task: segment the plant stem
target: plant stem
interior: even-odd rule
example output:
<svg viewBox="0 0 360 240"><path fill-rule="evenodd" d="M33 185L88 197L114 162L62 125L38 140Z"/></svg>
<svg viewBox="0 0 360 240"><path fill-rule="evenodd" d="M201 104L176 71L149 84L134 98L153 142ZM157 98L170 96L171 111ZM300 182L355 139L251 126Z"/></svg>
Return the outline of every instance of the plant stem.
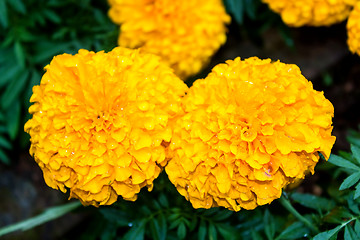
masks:
<svg viewBox="0 0 360 240"><path fill-rule="evenodd" d="M316 233L319 233L319 229L315 226L307 219L300 214L292 205L288 199L283 194L280 199L279 198L281 204L292 214L299 220L307 226L313 231Z"/></svg>

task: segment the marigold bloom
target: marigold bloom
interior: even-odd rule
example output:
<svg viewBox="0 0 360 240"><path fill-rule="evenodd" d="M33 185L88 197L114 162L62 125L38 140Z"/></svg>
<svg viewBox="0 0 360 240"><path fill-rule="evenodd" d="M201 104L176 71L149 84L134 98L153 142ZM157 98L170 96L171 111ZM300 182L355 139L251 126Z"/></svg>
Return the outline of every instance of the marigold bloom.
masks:
<svg viewBox="0 0 360 240"><path fill-rule="evenodd" d="M131 1L123 0L109 0L110 7L109 15L113 22L121 25L121 32L117 43L121 46L133 48L142 47L145 51L159 55L166 62L174 69L176 74L182 78L198 73L208 62L212 56L226 40L226 29L225 24L230 22L230 18L226 13L225 9L221 0L194 0L190 1L176 0L135 0Z"/></svg>
<svg viewBox="0 0 360 240"><path fill-rule="evenodd" d="M185 112L183 116L176 120L176 125L170 147L174 154L165 169L171 181L182 195L191 202L194 208L208 208L216 206L222 206L238 212L241 208L252 209L259 205L264 205L280 197L283 187L297 179L304 178L305 172L313 172L319 157L318 151L328 160L335 138L331 134L332 128L333 106L324 96L322 92L314 91L311 83L305 79L296 65L273 62L269 59L263 60L254 57L242 61L238 58L216 66L205 79L197 80L184 98L183 104Z"/></svg>
<svg viewBox="0 0 360 240"><path fill-rule="evenodd" d="M155 179L167 161L164 144L170 141L172 134L168 121L177 116L181 109L180 102L187 89L186 85L175 75L169 67L162 63L157 56L119 47L108 53L102 51L96 53L81 49L76 55L65 54L54 57L50 64L45 67L46 71L39 86L33 87L33 94L30 101L35 103L28 109L33 116L25 125L25 130L31 135L31 146L30 151L43 172L45 182L51 187L65 192L69 188L71 197L78 198L85 205L109 205L116 201L119 195L128 200L134 201L141 188L146 186L151 190Z"/></svg>
<svg viewBox="0 0 360 240"><path fill-rule="evenodd" d="M358 0L262 0L263 2L268 4L271 10L281 15L283 21L289 26L298 27L306 25L309 26L327 26L344 21L348 17L351 10L354 5Z"/></svg>
<svg viewBox="0 0 360 240"><path fill-rule="evenodd" d="M356 53L360 56L360 0L355 6L350 15L348 19L347 24L348 39L347 41L349 48L352 53Z"/></svg>

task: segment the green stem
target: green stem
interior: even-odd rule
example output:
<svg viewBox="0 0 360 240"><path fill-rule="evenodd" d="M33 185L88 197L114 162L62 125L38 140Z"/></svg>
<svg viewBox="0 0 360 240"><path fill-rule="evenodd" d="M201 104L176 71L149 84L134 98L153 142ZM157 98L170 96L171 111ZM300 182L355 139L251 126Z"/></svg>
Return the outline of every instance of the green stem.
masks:
<svg viewBox="0 0 360 240"><path fill-rule="evenodd" d="M316 233L319 233L319 229L315 226L307 219L300 214L292 205L288 199L283 194L280 199L279 198L281 204L292 214L299 220L307 226L313 231Z"/></svg>
<svg viewBox="0 0 360 240"><path fill-rule="evenodd" d="M76 201L59 206L53 207L47 209L42 213L36 216L17 223L7 226L0 228L0 237L4 235L12 232L22 230L20 231L25 231L42 224L52 220L58 218L75 209L82 205L79 201Z"/></svg>

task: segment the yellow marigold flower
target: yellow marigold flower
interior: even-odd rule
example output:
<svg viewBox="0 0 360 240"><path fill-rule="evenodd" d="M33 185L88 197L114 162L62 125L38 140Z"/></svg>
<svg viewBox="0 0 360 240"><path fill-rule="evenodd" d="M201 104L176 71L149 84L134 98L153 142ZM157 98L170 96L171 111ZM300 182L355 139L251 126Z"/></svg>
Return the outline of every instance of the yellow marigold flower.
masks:
<svg viewBox="0 0 360 240"><path fill-rule="evenodd" d="M351 10L353 6L358 0L262 0L263 2L268 4L271 10L281 15L283 21L289 26L298 27L306 25L309 26L327 26L344 21L348 17Z"/></svg>
<svg viewBox="0 0 360 240"><path fill-rule="evenodd" d="M241 208L252 209L259 205L267 204L280 197L283 187L297 179L302 179L307 171L314 172L314 168L319 158L319 151L327 160L336 137L331 136L334 107L324 96L322 92L315 91L311 83L305 79L296 65L273 62L269 59L263 60L254 57L242 61L238 58L216 66L205 79L197 80L190 89L183 102L185 114L177 119L170 147L174 157L165 168L169 178L183 196L191 202L194 208L206 208L221 206L238 212Z"/></svg>
<svg viewBox="0 0 360 240"><path fill-rule="evenodd" d="M356 53L360 56L360 0L355 6L350 15L348 19L347 24L348 39L347 41L349 48L352 53Z"/></svg>
<svg viewBox="0 0 360 240"><path fill-rule="evenodd" d="M121 46L133 48L142 47L145 51L159 55L166 62L174 69L176 74L182 78L198 73L208 62L210 58L226 40L226 29L225 24L230 22L230 18L226 13L225 9L221 0L193 0L189 1L177 0L135 0L131 1L123 0L109 0L110 7L109 15L113 22L121 25L121 32L117 43Z"/></svg>
<svg viewBox="0 0 360 240"><path fill-rule="evenodd" d="M45 182L51 187L65 192L70 188L70 197L78 198L85 205L109 205L117 200L118 195L127 200L135 201L141 188L146 186L151 190L155 179L167 162L164 145L171 140L172 132L168 122L181 111L180 102L187 89L186 85L155 55L118 47L108 53L102 51L96 53L82 49L75 55L64 54L54 57L50 64L45 67L46 71L39 86L33 87L33 94L30 101L35 103L28 110L33 116L25 125L25 131L31 135L31 153L43 172Z"/></svg>

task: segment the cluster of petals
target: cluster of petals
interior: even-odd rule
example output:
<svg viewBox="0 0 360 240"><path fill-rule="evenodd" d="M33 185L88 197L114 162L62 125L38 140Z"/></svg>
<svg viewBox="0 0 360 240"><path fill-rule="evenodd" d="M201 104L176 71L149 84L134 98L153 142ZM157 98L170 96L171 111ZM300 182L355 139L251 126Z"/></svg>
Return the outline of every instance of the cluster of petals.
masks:
<svg viewBox="0 0 360 240"><path fill-rule="evenodd" d="M34 104L28 110L33 116L25 125L25 129L31 136L30 152L42 170L46 184L65 193L69 188L71 197L77 198L85 205L108 205L116 201L119 196L127 200L135 200L141 188L146 186L151 191L155 179L167 162L165 145L171 140L172 134L169 121L182 111L180 101L188 88L158 56L139 51L117 47L107 54L103 51L97 53L81 49L76 55L65 54L54 57L50 64L45 67L46 72L42 77L40 85L34 86L31 100Z"/></svg>
<svg viewBox="0 0 360 240"><path fill-rule="evenodd" d="M242 209L253 209L257 206L267 204L281 196L282 188L298 179L302 179L307 172L313 173L314 167L319 159L319 151L327 160L336 137L331 136L334 108L321 92L315 91L312 85L302 74L296 65L273 62L269 59L262 60L255 57L244 60L237 58L215 66L210 74L204 79L197 80L183 99L184 114L176 120L173 137L169 147L173 155L165 169L171 182L175 185L179 193L192 203L194 208L207 208L221 206L236 211Z"/></svg>
<svg viewBox="0 0 360 240"><path fill-rule="evenodd" d="M281 15L282 19L287 25L295 27L305 26L327 26L344 21L349 15L352 8L358 0L262 0L263 2L268 4L270 8L275 12Z"/></svg>
<svg viewBox="0 0 360 240"><path fill-rule="evenodd" d="M182 78L186 78L199 72L209 61L212 56L226 40L226 24L230 22L230 18L227 14L223 5L222 0L193 0L189 1L177 0L109 0L110 8L109 15L114 23L121 25L121 31L119 36L118 45L131 48L142 48L146 51L160 56L168 65L172 67L177 75Z"/></svg>
<svg viewBox="0 0 360 240"><path fill-rule="evenodd" d="M350 50L353 53L360 55L360 1L358 1L354 8L350 14L350 15L347 22L347 28L348 38L347 42Z"/></svg>

